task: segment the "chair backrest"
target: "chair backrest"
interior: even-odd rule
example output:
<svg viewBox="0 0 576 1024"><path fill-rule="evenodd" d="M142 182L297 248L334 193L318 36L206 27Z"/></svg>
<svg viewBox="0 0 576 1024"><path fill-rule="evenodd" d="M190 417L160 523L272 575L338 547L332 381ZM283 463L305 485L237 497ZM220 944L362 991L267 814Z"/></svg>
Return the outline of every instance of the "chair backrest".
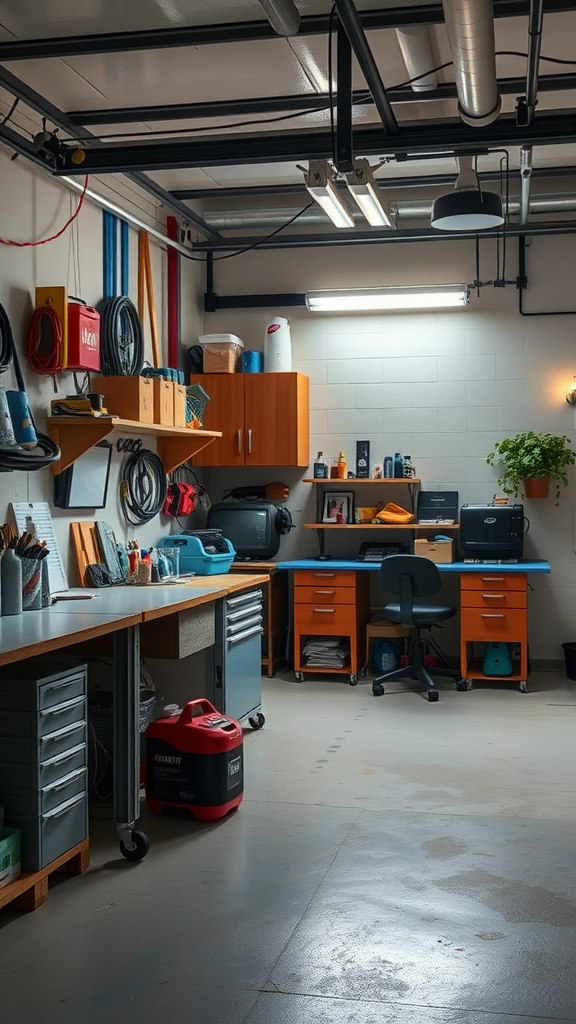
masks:
<svg viewBox="0 0 576 1024"><path fill-rule="evenodd" d="M381 566L380 575L380 583L383 590L398 597L401 608L403 624L410 625L412 606L415 598L427 597L436 594L441 588L441 579L439 571L435 563L425 557L413 555L393 555L384 559Z"/></svg>

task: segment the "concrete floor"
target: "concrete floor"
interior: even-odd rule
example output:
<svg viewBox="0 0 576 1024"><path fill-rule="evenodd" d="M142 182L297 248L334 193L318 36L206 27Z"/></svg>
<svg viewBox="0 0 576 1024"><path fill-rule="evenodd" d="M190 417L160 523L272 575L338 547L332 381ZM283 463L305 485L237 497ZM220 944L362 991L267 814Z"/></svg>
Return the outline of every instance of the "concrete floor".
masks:
<svg viewBox="0 0 576 1024"><path fill-rule="evenodd" d="M438 705L401 683L377 700L364 681L357 688L323 679L298 685L290 679L264 680L265 729L245 734L245 800L237 813L214 826L149 816L144 809L140 825L153 841L149 856L137 865L120 859L110 823L92 822L92 861L89 874L56 882L45 905L32 915L0 911L0 1018L8 1024L106 1024L190 1021L199 1024L513 1024L576 1021L576 884L575 766L576 685L558 674L534 673L526 696L509 684L485 686L461 695L441 681Z"/></svg>

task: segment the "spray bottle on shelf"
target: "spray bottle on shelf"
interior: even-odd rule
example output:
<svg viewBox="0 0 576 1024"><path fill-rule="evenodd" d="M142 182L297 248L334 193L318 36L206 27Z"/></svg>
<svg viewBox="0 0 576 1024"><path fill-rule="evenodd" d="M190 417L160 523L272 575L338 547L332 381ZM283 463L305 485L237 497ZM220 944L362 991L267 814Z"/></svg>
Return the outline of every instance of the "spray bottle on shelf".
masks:
<svg viewBox="0 0 576 1024"><path fill-rule="evenodd" d="M338 472L338 479L346 479L347 472L347 468L346 455L344 451L340 451L337 464Z"/></svg>

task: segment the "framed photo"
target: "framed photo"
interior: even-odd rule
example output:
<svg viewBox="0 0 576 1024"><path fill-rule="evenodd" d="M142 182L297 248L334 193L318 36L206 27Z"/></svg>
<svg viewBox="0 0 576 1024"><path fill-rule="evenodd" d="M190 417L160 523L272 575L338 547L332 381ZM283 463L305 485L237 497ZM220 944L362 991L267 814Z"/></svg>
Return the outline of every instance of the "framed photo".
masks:
<svg viewBox="0 0 576 1024"><path fill-rule="evenodd" d="M325 492L324 499L322 521L324 523L337 523L348 524L353 523L353 516L354 492Z"/></svg>

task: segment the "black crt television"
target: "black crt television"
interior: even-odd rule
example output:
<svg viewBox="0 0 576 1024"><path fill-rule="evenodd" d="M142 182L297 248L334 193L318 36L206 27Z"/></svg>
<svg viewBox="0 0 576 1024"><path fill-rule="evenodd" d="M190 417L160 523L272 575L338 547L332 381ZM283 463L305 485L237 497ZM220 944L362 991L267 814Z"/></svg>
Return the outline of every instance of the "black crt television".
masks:
<svg viewBox="0 0 576 1024"><path fill-rule="evenodd" d="M224 537L229 539L237 554L238 559L261 560L269 560L275 557L279 549L280 535L276 527L277 507L271 502L238 502L228 501L211 506L207 519L207 528L221 530Z"/></svg>

